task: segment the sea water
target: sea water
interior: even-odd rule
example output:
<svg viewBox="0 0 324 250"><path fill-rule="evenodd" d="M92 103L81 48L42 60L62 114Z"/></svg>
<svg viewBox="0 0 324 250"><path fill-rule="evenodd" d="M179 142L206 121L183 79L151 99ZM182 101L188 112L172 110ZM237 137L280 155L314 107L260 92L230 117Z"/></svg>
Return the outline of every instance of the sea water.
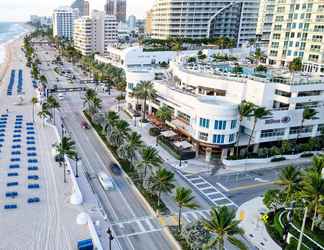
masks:
<svg viewBox="0 0 324 250"><path fill-rule="evenodd" d="M2 22L0 22L0 64L3 63L3 62L5 58L5 47L7 43L9 43L20 36L22 33L26 31L24 27L20 24L16 23Z"/></svg>

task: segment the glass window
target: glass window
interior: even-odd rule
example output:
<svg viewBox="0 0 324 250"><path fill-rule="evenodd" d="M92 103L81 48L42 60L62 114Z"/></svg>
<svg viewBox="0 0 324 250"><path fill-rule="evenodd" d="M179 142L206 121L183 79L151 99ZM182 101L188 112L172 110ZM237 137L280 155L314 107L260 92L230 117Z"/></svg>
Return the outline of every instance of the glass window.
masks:
<svg viewBox="0 0 324 250"><path fill-rule="evenodd" d="M225 135L213 135L213 143L222 144L224 144L225 139Z"/></svg>
<svg viewBox="0 0 324 250"><path fill-rule="evenodd" d="M231 123L231 129L234 129L236 127L237 121L238 120L232 120Z"/></svg>
<svg viewBox="0 0 324 250"><path fill-rule="evenodd" d="M230 144L232 142L233 142L235 138L235 134L230 134L229 139Z"/></svg>
<svg viewBox="0 0 324 250"><path fill-rule="evenodd" d="M199 132L199 139L205 141L209 140L208 139L208 134L207 133Z"/></svg>
<svg viewBox="0 0 324 250"><path fill-rule="evenodd" d="M200 119L199 125L202 127L209 128L209 119L201 118Z"/></svg>
<svg viewBox="0 0 324 250"><path fill-rule="evenodd" d="M215 120L214 127L214 129L220 130L224 130L226 127L226 121L220 120Z"/></svg>

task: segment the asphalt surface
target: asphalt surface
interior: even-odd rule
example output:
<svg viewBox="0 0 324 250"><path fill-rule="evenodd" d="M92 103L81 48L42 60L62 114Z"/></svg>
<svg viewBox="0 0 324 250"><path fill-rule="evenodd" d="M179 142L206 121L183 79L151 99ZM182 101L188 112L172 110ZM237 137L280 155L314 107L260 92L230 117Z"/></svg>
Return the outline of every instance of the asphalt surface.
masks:
<svg viewBox="0 0 324 250"><path fill-rule="evenodd" d="M167 237L157 219L153 217L148 207L147 207L131 185L124 176L115 176L111 173L110 168L112 161L105 147L100 141L92 129L88 130L82 129L80 124L83 119L81 112L83 104L81 93L66 93L65 98L60 101L61 106L59 116L63 118L65 128L76 143L77 148L83 164L82 165L84 171L88 172L89 180L93 190L97 195L106 214L113 231L114 237L118 240L119 244L122 249L143 249L156 250L161 249L166 250L175 248ZM45 63L42 67L47 78L50 86L56 84L60 87L74 87L78 84L72 84L64 77L59 77L60 81L56 82L57 74L53 71L54 67ZM115 184L115 189L110 191L104 191L98 180L97 174L102 171L112 176ZM54 58L54 51L50 51L47 55L43 48L39 54L40 61L49 60L50 57ZM114 98L108 98L113 102ZM66 66L71 68L71 65ZM104 104L109 106L109 103Z"/></svg>

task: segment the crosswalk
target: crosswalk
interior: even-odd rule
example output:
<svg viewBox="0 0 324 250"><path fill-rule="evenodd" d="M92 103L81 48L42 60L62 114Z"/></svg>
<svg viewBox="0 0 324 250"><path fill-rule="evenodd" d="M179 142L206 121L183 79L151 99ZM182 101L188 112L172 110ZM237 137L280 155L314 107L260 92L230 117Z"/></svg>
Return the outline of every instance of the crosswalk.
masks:
<svg viewBox="0 0 324 250"><path fill-rule="evenodd" d="M153 217L143 217L141 218L137 218L115 223L112 223L111 226L113 229L116 238L121 238L139 235L149 233L157 232L162 230L162 228L158 221Z"/></svg>
<svg viewBox="0 0 324 250"><path fill-rule="evenodd" d="M195 175L188 173L184 173L180 171L177 171L179 175L180 175L189 183L193 186L207 199L216 206L228 206L237 207L237 205L230 199L218 189L202 177L199 175Z"/></svg>
<svg viewBox="0 0 324 250"><path fill-rule="evenodd" d="M188 211L183 213L182 215L186 222L191 223L199 220L204 219L208 220L210 217L210 210L198 210L196 211Z"/></svg>

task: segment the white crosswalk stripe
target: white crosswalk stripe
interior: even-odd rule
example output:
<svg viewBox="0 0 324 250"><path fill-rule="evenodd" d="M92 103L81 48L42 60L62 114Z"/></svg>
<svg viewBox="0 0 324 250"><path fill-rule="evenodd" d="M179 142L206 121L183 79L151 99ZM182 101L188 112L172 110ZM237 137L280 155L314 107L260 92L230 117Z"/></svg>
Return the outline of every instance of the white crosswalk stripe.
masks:
<svg viewBox="0 0 324 250"><path fill-rule="evenodd" d="M202 177L199 175L194 175L186 173L182 173L181 171L177 171L179 175L180 175L188 182L197 189L211 202L215 205L228 206L232 206L237 207L237 205L230 199L218 189ZM226 203L220 202L218 201L227 201ZM210 196L214 196L217 195L217 197L212 197Z"/></svg>

